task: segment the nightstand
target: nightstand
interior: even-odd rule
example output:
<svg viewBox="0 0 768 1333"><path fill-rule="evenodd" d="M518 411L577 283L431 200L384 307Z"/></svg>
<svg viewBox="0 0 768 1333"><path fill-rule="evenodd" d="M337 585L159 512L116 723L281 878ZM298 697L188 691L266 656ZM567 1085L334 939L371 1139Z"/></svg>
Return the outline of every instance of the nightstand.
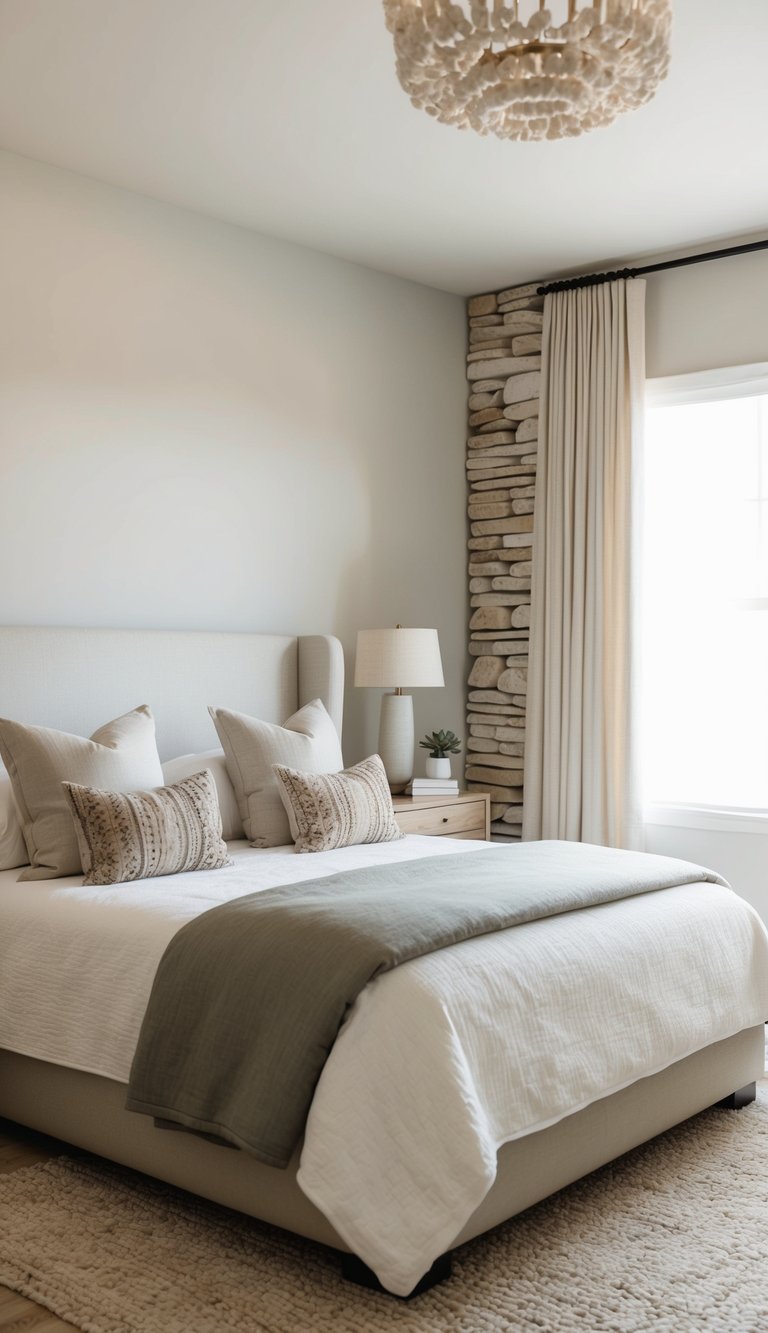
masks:
<svg viewBox="0 0 768 1333"><path fill-rule="evenodd" d="M423 797L393 796L393 805L398 825L404 833L486 840L490 840L490 799L487 793L465 793L454 796L427 796Z"/></svg>

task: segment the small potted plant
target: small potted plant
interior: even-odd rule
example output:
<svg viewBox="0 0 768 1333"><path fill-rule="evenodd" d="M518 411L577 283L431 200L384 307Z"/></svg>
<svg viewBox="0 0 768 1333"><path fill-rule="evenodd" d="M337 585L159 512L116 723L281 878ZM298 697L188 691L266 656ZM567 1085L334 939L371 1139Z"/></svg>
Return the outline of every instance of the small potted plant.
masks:
<svg viewBox="0 0 768 1333"><path fill-rule="evenodd" d="M452 731L441 730L427 735L418 744L429 751L429 756L426 761L426 775L430 778L451 778L450 754L460 753L461 748L458 738Z"/></svg>

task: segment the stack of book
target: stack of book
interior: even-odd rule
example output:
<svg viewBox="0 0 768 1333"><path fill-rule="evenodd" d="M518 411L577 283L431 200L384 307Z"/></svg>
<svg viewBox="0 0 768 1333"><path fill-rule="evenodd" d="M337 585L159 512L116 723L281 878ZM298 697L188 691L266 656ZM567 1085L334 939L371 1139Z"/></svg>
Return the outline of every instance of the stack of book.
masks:
<svg viewBox="0 0 768 1333"><path fill-rule="evenodd" d="M415 797L422 797L440 795L459 795L458 781L454 779L434 779L426 778L413 778L406 788L406 794Z"/></svg>

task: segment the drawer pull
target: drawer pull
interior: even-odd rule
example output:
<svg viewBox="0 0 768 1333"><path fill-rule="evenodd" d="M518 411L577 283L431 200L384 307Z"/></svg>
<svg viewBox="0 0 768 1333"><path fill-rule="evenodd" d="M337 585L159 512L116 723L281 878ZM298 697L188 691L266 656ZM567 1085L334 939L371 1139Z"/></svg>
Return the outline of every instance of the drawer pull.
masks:
<svg viewBox="0 0 768 1333"><path fill-rule="evenodd" d="M442 820L443 823L445 823L449 822L448 817L443 817Z"/></svg>

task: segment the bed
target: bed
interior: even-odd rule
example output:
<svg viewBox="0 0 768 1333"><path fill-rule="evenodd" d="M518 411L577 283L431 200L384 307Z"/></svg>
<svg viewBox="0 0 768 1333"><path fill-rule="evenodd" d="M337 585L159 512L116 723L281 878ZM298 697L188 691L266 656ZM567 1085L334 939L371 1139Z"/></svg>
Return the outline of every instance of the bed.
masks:
<svg viewBox="0 0 768 1333"><path fill-rule="evenodd" d="M768 938L755 913L725 887L695 882L571 915L535 922L406 963L366 988L351 1012L319 1081L303 1141L286 1171L189 1135L158 1130L148 1118L124 1110L127 1069L156 962L179 925L230 894L384 862L462 856L485 847L470 841L409 837L399 842L299 857L286 847L264 851L232 843L233 868L141 882L130 895L83 890L80 877L20 885L15 871L0 872L0 936L8 963L0 995L16 997L0 1015L0 1115L360 1258L398 1296L448 1271L449 1251L642 1142L725 1098L744 1100L763 1067ZM150 700L157 722L161 759L214 746L206 706L213 702L275 722L319 696L341 730L344 658L334 638L131 631L0 628L0 714L85 735L105 719ZM490 1069L484 1034L494 1024L502 1031L508 1066L503 1078ZM107 970L87 965L97 952L107 960Z"/></svg>

